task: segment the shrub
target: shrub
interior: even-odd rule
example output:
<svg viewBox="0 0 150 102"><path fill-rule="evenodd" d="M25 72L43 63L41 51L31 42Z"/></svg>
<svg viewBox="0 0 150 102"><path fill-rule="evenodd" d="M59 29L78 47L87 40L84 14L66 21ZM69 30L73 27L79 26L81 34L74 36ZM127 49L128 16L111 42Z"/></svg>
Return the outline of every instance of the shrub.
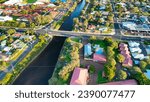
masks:
<svg viewBox="0 0 150 102"><path fill-rule="evenodd" d="M92 74L94 74L96 70L95 71L95 66L91 65L90 65L89 69L89 73Z"/></svg>

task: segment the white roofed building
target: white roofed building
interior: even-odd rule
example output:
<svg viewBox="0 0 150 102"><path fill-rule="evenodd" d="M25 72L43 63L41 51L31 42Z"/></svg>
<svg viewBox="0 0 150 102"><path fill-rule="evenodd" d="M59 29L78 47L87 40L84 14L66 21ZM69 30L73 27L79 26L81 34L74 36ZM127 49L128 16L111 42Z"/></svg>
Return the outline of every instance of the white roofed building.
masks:
<svg viewBox="0 0 150 102"><path fill-rule="evenodd" d="M8 16L0 16L0 22L11 21L13 20L13 18Z"/></svg>

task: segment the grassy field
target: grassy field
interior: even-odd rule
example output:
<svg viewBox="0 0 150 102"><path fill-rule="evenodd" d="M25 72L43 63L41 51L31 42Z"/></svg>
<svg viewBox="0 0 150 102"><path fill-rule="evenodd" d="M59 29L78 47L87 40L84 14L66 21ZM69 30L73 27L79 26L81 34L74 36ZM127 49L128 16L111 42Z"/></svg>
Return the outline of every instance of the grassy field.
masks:
<svg viewBox="0 0 150 102"><path fill-rule="evenodd" d="M33 3L37 1L38 0L24 0L24 2L29 3Z"/></svg>
<svg viewBox="0 0 150 102"><path fill-rule="evenodd" d="M28 3L33 3L37 1L38 0L27 0Z"/></svg>

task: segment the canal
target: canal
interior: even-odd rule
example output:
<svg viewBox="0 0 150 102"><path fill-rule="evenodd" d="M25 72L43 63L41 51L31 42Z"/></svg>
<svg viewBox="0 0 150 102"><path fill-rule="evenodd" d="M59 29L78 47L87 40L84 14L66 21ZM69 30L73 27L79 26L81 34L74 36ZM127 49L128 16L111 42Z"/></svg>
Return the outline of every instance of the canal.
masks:
<svg viewBox="0 0 150 102"><path fill-rule="evenodd" d="M86 4L85 0L82 0L82 2L78 4L78 5L74 11L72 13L64 22L60 28L60 30L69 31L71 31L73 28L73 19L79 16L85 5Z"/></svg>
<svg viewBox="0 0 150 102"><path fill-rule="evenodd" d="M38 57L25 69L15 81L13 84L16 85L48 85L48 81L52 75L55 68L55 66L57 62L59 55L63 45L66 38L64 37L54 37L50 43ZM73 26L73 18L78 17L83 8L84 8L85 4L85 0L84 0L80 3L79 3L75 10L72 13L68 18L63 24L60 29L61 30L66 30L71 31Z"/></svg>

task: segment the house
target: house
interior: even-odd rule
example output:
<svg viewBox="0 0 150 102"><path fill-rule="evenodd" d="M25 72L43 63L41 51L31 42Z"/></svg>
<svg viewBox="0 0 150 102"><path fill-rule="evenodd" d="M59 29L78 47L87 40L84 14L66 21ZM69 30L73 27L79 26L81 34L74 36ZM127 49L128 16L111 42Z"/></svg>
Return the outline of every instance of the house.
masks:
<svg viewBox="0 0 150 102"><path fill-rule="evenodd" d="M125 59L123 63L122 64L123 66L128 67L132 67L133 65L133 61L131 60L132 59L125 56Z"/></svg>
<svg viewBox="0 0 150 102"><path fill-rule="evenodd" d="M106 57L103 55L101 55L94 53L93 57L93 61L98 62L106 62Z"/></svg>
<svg viewBox="0 0 150 102"><path fill-rule="evenodd" d="M88 69L79 68L75 68L70 82L70 85L86 85L88 81L89 76L88 71Z"/></svg>
<svg viewBox="0 0 150 102"><path fill-rule="evenodd" d="M137 81L133 79L129 79L131 80L120 81L110 82L102 84L100 85L138 85Z"/></svg>
<svg viewBox="0 0 150 102"><path fill-rule="evenodd" d="M89 43L85 45L84 46L84 57L86 58L92 55L92 51L91 44Z"/></svg>
<svg viewBox="0 0 150 102"><path fill-rule="evenodd" d="M122 27L128 30L136 30L136 26L137 26L134 22L130 22L128 21L126 22L122 22Z"/></svg>
<svg viewBox="0 0 150 102"><path fill-rule="evenodd" d="M56 5L51 3L46 6L48 7L55 7Z"/></svg>
<svg viewBox="0 0 150 102"><path fill-rule="evenodd" d="M142 22L143 23L149 23L148 17L146 16L140 16L139 18Z"/></svg>
<svg viewBox="0 0 150 102"><path fill-rule="evenodd" d="M93 61L98 62L106 62L106 57L104 55L104 49L99 47L100 46L96 45L94 46L95 50L95 53L93 55Z"/></svg>
<svg viewBox="0 0 150 102"><path fill-rule="evenodd" d="M1 42L1 47L5 47L7 42L8 41L4 40Z"/></svg>
<svg viewBox="0 0 150 102"><path fill-rule="evenodd" d="M138 52L136 53L141 53L142 51L139 47L135 48L130 47L130 51L133 53Z"/></svg>
<svg viewBox="0 0 150 102"><path fill-rule="evenodd" d="M116 4L117 5L121 5L124 9L126 6L126 4L121 2Z"/></svg>
<svg viewBox="0 0 150 102"><path fill-rule="evenodd" d="M105 10L107 8L105 7L107 6L103 5L99 7L99 10Z"/></svg>
<svg viewBox="0 0 150 102"><path fill-rule="evenodd" d="M133 58L142 60L146 58L145 57L143 54L139 53L132 53Z"/></svg>
<svg viewBox="0 0 150 102"><path fill-rule="evenodd" d="M13 48L11 47L7 47L9 46L5 47L3 50L7 52L8 52Z"/></svg>
<svg viewBox="0 0 150 102"><path fill-rule="evenodd" d="M8 55L0 53L0 61L9 61L10 60Z"/></svg>
<svg viewBox="0 0 150 102"><path fill-rule="evenodd" d="M49 3L51 1L49 0L37 0L37 2Z"/></svg>
<svg viewBox="0 0 150 102"><path fill-rule="evenodd" d="M138 47L140 44L134 41L129 41L128 43L130 47Z"/></svg>
<svg viewBox="0 0 150 102"><path fill-rule="evenodd" d="M92 30L96 29L96 26L94 25L90 25L89 24L88 29Z"/></svg>
<svg viewBox="0 0 150 102"><path fill-rule="evenodd" d="M0 22L11 21L13 20L13 18L8 16L0 16Z"/></svg>
<svg viewBox="0 0 150 102"><path fill-rule="evenodd" d="M25 45L22 41L17 39L16 41L15 41L11 44L13 48L18 49L20 49L24 47Z"/></svg>
<svg viewBox="0 0 150 102"><path fill-rule="evenodd" d="M133 66L133 62L131 58L130 53L128 47L128 45L124 43L120 43L122 44L119 44L119 46L121 53L125 58L124 62L122 64L123 66L128 67L132 67Z"/></svg>
<svg viewBox="0 0 150 102"><path fill-rule="evenodd" d="M18 38L22 36L22 34L18 33L16 33L12 35L14 38Z"/></svg>
<svg viewBox="0 0 150 102"><path fill-rule="evenodd" d="M38 1L37 0L36 2L32 4L36 5L43 5L45 3Z"/></svg>

